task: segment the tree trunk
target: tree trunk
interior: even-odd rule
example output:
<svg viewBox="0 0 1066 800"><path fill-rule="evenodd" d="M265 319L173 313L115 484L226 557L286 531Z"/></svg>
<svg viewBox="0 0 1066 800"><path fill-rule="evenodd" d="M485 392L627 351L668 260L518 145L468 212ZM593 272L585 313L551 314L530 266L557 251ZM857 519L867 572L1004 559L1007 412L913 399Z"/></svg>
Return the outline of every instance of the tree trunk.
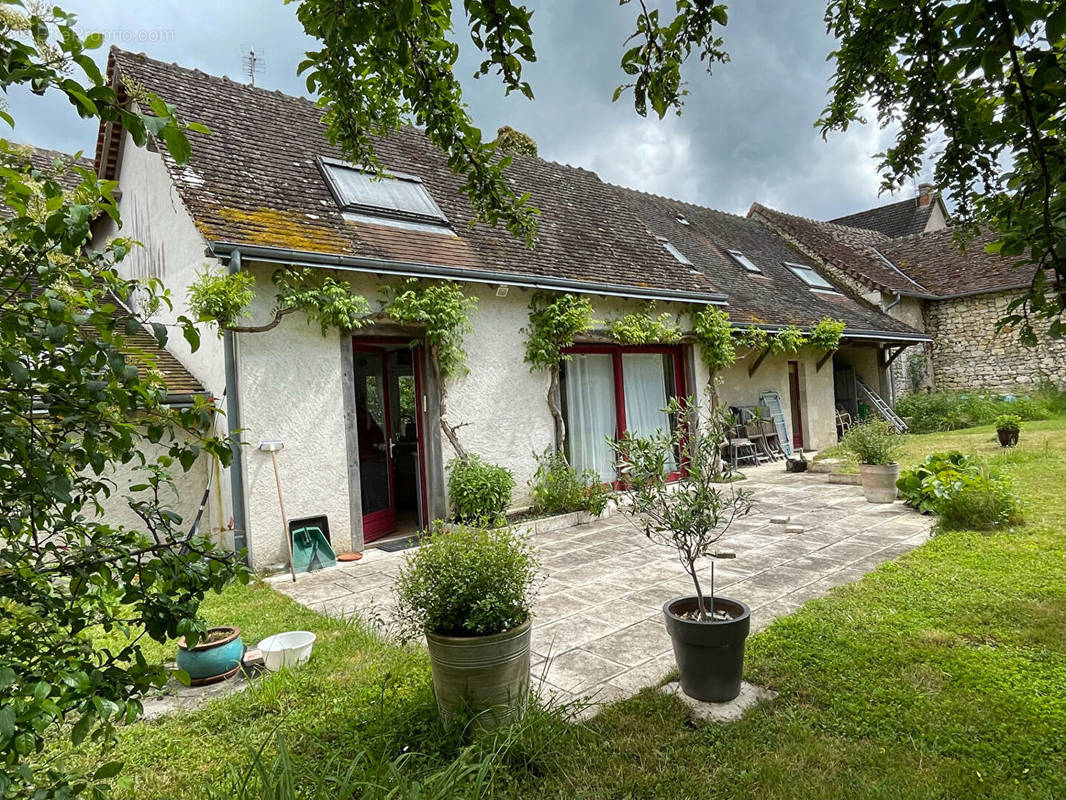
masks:
<svg viewBox="0 0 1066 800"><path fill-rule="evenodd" d="M561 409L558 404L559 386L559 366L555 365L550 370L550 383L547 396L549 408L554 420L555 434L555 451L562 451L565 440L565 424Z"/></svg>
<svg viewBox="0 0 1066 800"><path fill-rule="evenodd" d="M711 416L710 423L713 425L719 425L719 419L718 410L720 405L720 401L716 377L716 372L712 370L709 375L707 387L709 395L711 407ZM718 447L713 455L712 470L715 475L719 475L722 471L722 464L721 447ZM728 441L728 431L724 440Z"/></svg>
<svg viewBox="0 0 1066 800"><path fill-rule="evenodd" d="M699 618L700 622L706 622L708 619L704 603L703 594L697 574L694 563L689 562L688 566L688 570L694 582L696 592ZM713 596L712 598L712 614L713 612Z"/></svg>
<svg viewBox="0 0 1066 800"><path fill-rule="evenodd" d="M431 348L430 353L430 359L437 385L439 398L439 415L441 429L451 445L457 457L464 463L469 463L468 453L459 441L457 433L458 427L450 424L446 419L447 397L447 392L444 378L441 373L438 361L436 348Z"/></svg>

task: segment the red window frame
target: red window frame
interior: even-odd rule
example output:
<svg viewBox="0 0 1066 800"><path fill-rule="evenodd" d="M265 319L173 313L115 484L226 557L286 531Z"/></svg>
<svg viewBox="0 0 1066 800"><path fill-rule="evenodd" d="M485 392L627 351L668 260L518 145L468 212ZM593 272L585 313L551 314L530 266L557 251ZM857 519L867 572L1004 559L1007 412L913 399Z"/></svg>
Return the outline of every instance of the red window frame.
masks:
<svg viewBox="0 0 1066 800"><path fill-rule="evenodd" d="M672 356L674 365L675 397L686 398L686 375L684 366L688 348L682 345L627 345L605 344L580 344L564 349L564 354L608 354L612 356L615 411L616 425L615 440L620 441L626 430L625 399L622 359L623 354L640 353L653 353ZM678 480L684 473L683 465L681 471L669 473L668 480Z"/></svg>

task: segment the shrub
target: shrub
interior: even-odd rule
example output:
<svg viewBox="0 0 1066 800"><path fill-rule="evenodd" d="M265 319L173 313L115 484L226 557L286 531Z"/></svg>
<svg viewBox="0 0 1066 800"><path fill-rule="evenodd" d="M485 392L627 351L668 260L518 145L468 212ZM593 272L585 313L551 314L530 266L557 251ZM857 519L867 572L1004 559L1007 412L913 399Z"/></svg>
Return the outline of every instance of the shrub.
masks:
<svg viewBox="0 0 1066 800"><path fill-rule="evenodd" d="M398 572L395 591L401 620L409 627L443 635L462 636L490 635L504 632L521 624L529 617L536 592L538 563L528 539L510 529L487 530L462 526L448 531L438 528L405 562Z"/></svg>
<svg viewBox="0 0 1066 800"><path fill-rule="evenodd" d="M1021 518L1016 497L1013 492L1009 478L984 465L978 468L977 474L964 474L955 490L940 501L937 510L939 517L938 530L989 530L1019 522Z"/></svg>
<svg viewBox="0 0 1066 800"><path fill-rule="evenodd" d="M539 514L557 514L583 510L594 516L599 516L604 510L612 495L610 487L604 484L598 473L589 469L579 475L568 462L564 454L550 448L537 457L537 468L530 485L534 511Z"/></svg>
<svg viewBox="0 0 1066 800"><path fill-rule="evenodd" d="M465 522L480 521L488 523L499 520L510 502L515 483L512 473L504 467L484 462L478 456L471 456L468 460L454 459L449 464L448 490L451 503L457 519Z"/></svg>
<svg viewBox="0 0 1066 800"><path fill-rule="evenodd" d="M1020 416L1012 414L1002 414L997 416L993 423L997 431L1019 431L1020 429L1022 420Z"/></svg>
<svg viewBox="0 0 1066 800"><path fill-rule="evenodd" d="M875 419L853 427L846 433L841 442L844 449L856 456L860 463L870 465L887 465L895 463L901 444L901 438L885 420Z"/></svg>
<svg viewBox="0 0 1066 800"><path fill-rule="evenodd" d="M1048 382L1030 396L995 396L988 394L965 394L953 392L919 393L907 394L896 403L896 410L899 415L909 419L911 432L918 433L947 431L994 423L997 416L1004 414L1016 415L1023 420L1045 419L1066 414L1066 394Z"/></svg>
<svg viewBox="0 0 1066 800"><path fill-rule="evenodd" d="M986 464L981 464L956 451L929 455L920 466L904 472L896 483L906 502L923 513L939 515L937 526L939 530L988 530L1019 521L1020 517L1017 500L1012 490L1009 478Z"/></svg>
<svg viewBox="0 0 1066 800"><path fill-rule="evenodd" d="M925 514L936 513L938 501L953 491L960 475L974 469L973 460L957 451L929 455L921 465L903 472L897 482L897 486L905 502Z"/></svg>

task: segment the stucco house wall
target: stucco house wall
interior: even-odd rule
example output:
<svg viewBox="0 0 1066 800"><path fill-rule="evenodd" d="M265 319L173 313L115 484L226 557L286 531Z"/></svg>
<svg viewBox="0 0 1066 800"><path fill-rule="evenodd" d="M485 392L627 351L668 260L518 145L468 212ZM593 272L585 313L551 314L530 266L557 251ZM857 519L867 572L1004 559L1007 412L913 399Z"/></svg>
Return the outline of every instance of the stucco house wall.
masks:
<svg viewBox="0 0 1066 800"><path fill-rule="evenodd" d="M124 132L119 184L122 227L120 231L108 217L94 228L92 245L97 248L118 235L139 242L116 267L123 277L144 280L156 278L168 289L173 309L162 303L153 320L167 324L173 324L181 314L187 314L186 292L200 271L218 262L205 255L205 243L176 191L158 151L136 146ZM166 346L213 396L220 397L225 387L223 345L211 326L200 325L201 345L195 353L177 328L172 328ZM175 464L172 475L179 489L177 497L168 498L189 524L199 504L209 473L217 467L205 454L186 474ZM212 495L201 524L202 530L221 537L230 520L229 471L221 468L213 478ZM120 495L128 493L120 489L105 503L106 515L125 524L143 527ZM121 487L143 482L143 475L128 465L116 471L115 479ZM226 423L221 417L217 421L216 434L224 434Z"/></svg>
<svg viewBox="0 0 1066 800"><path fill-rule="evenodd" d="M1038 347L1030 348L1021 344L1015 331L996 332L996 322L1008 313L1007 306L1021 292L1003 291L929 303L928 313L930 330L934 336L931 359L937 389L966 390L984 389L1003 392L1031 392L1041 381L1049 380L1059 386L1066 385L1066 340L1053 340L1041 335Z"/></svg>

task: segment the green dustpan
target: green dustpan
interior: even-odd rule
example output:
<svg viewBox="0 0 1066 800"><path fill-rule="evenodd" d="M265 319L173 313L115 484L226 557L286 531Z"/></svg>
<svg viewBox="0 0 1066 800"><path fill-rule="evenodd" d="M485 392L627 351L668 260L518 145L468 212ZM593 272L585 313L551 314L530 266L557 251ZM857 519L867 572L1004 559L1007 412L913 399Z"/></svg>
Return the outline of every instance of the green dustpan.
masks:
<svg viewBox="0 0 1066 800"><path fill-rule="evenodd" d="M336 556L325 536L320 528L316 526L304 526L291 531L293 554L293 564L295 572L309 572L336 565Z"/></svg>

